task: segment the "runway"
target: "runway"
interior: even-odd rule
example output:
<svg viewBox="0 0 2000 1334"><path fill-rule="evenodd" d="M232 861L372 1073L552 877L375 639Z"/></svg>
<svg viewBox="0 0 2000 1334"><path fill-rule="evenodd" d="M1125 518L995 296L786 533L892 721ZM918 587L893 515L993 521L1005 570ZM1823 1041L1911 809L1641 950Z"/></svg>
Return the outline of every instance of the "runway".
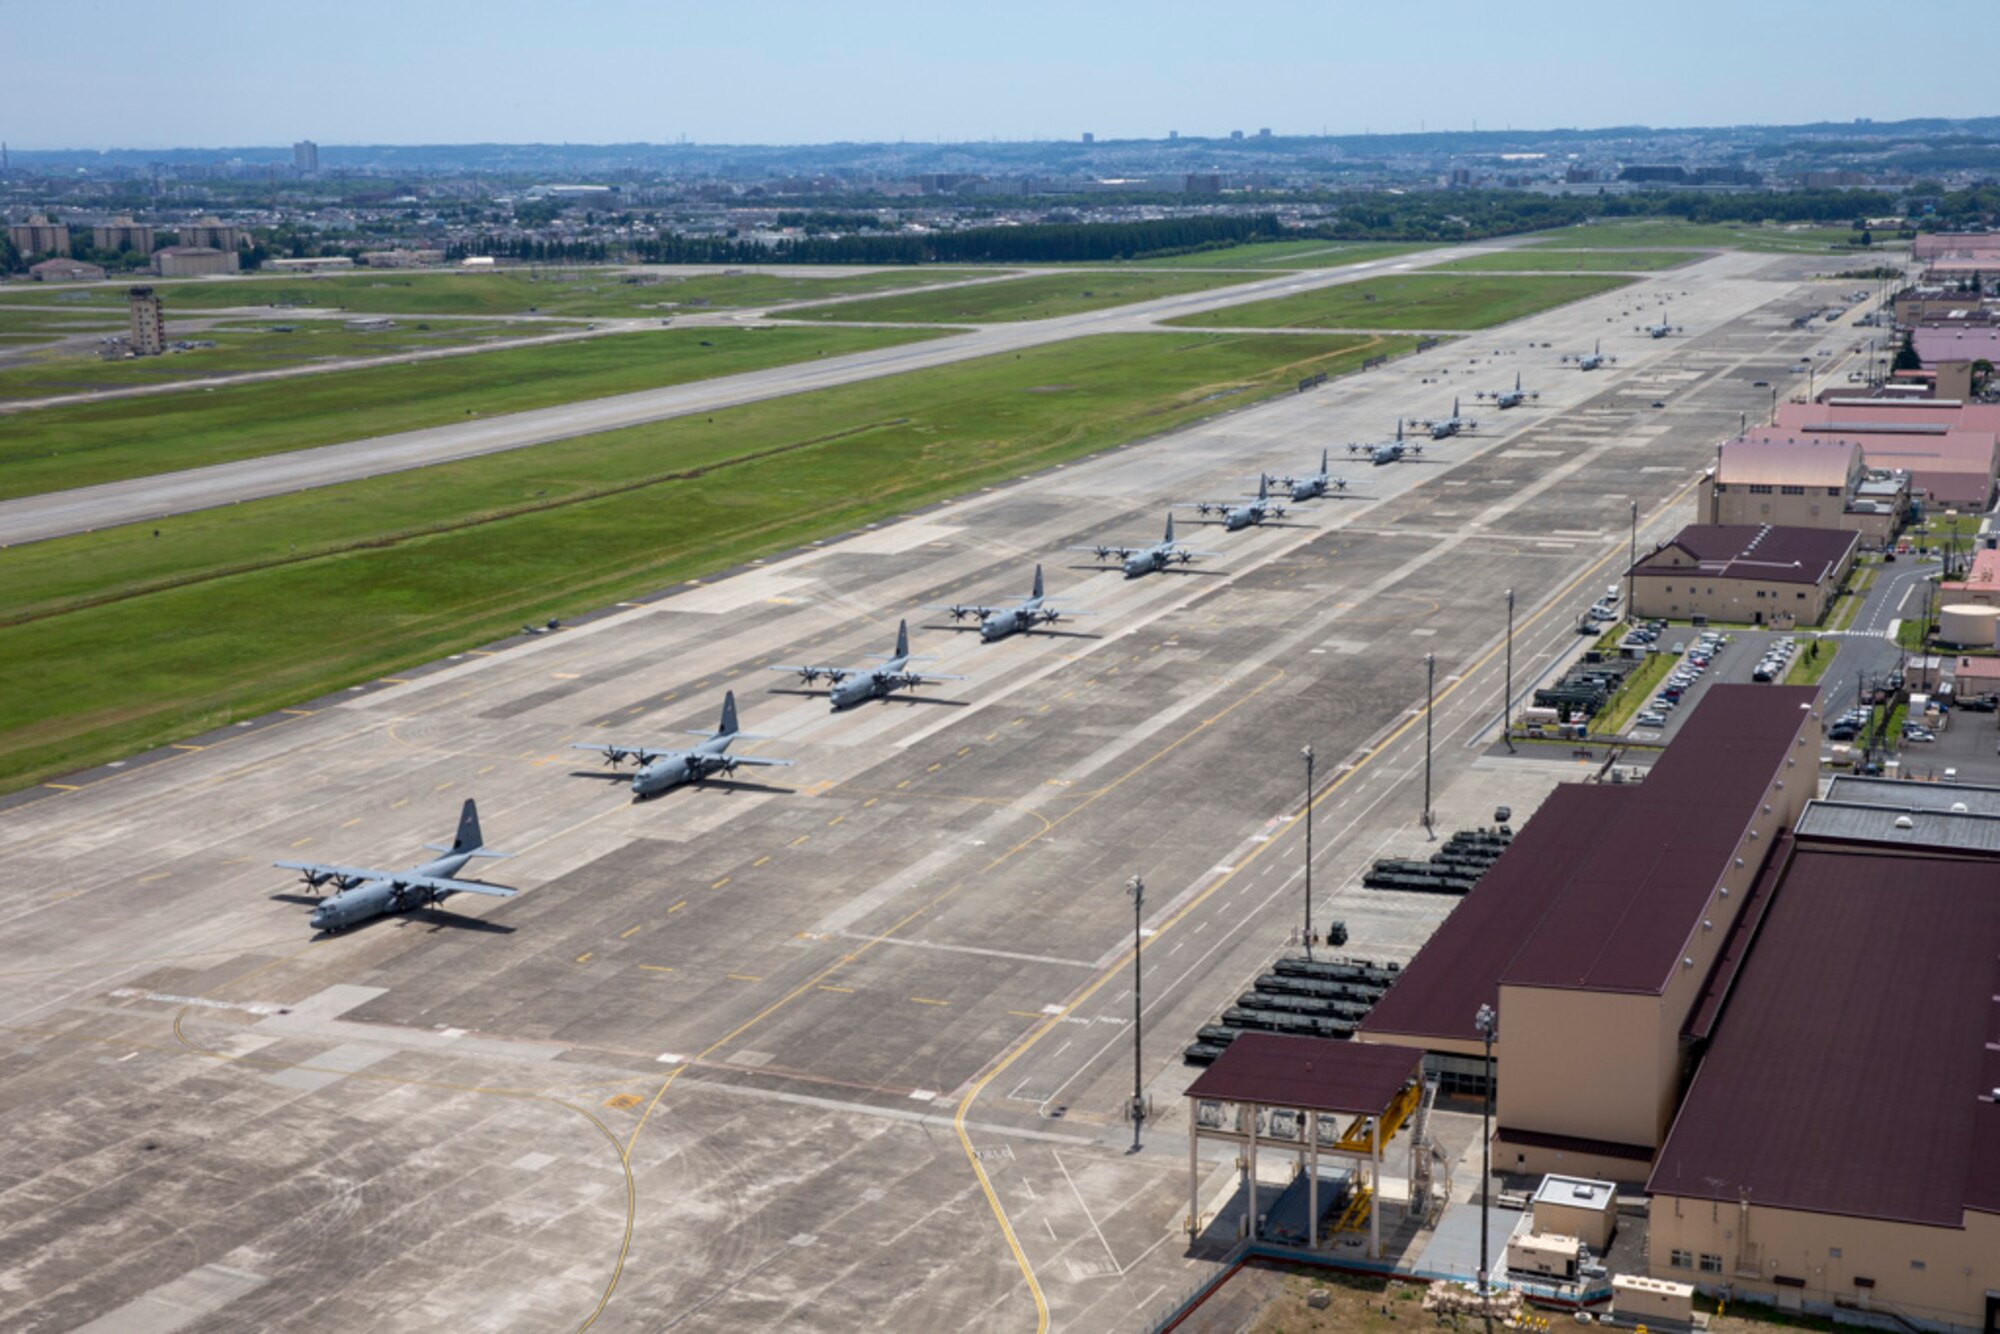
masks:
<svg viewBox="0 0 2000 1334"><path fill-rule="evenodd" d="M1043 320L991 324L928 341L515 413L0 502L0 546L36 541L683 416L1039 346L1085 335L1146 329L1167 318L1351 281L1478 253L1491 247L1461 247L1331 269L1286 273L1233 286ZM676 318L675 327L731 326L771 322L754 309Z"/></svg>
<svg viewBox="0 0 2000 1334"><path fill-rule="evenodd" d="M1317 748L1316 919L1345 919L1355 954L1408 958L1451 902L1359 889L1359 869L1386 850L1419 847L1424 735L1431 731L1441 828L1489 823L1497 793L1524 815L1555 780L1583 772L1563 751L1509 761L1487 754L1500 710L1503 589L1517 593L1516 687L1575 646L1574 617L1623 568L1629 498L1640 502L1642 542L1674 531L1699 466L1822 330L1788 328L1812 298L1794 262L1732 255L1305 393L986 492L713 582L663 591L573 630L488 647L157 763L95 774L77 790L0 812L0 1101L12 1128L0 1166L0 1280L20 1328L50 1330L192 1310L205 1328L992 1329L1121 1327L1203 1276L1187 1257L1182 1045L1284 945L1300 919L1302 743ZM1223 559L1131 582L1056 553L1073 543L1154 536L1164 503L1241 491L1260 471L1303 472L1326 441L1379 436L1386 421L1447 410L1451 391L1510 385L1517 368L1544 398L1404 465L1347 468L1356 497L1300 507L1281 528L1185 531ZM489 843L518 855L482 870L525 892L314 940L277 858L411 864L475 794ZM712 723L725 688L789 769L635 805L571 741L659 740ZM915 649L966 680L835 716L771 662L862 662L908 613ZM916 607L1021 593L1039 559L1054 600L1100 613L1051 635L985 645ZM1145 877L1145 1081L1159 1116L1136 1155L1118 1112L1131 1093L1131 907L1123 882ZM1685 339L1604 333L1618 367L1583 375L1555 359L1669 290ZM1424 654L1436 655L1436 709L1424 719Z"/></svg>

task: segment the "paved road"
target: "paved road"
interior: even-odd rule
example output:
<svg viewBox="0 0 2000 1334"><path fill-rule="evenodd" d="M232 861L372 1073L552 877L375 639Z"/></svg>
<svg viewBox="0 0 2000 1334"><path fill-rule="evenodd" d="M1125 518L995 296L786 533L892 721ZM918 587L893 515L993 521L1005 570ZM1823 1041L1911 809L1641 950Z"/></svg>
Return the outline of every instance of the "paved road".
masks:
<svg viewBox="0 0 2000 1334"><path fill-rule="evenodd" d="M0 502L0 546L30 542L651 422L1048 344L1090 334L1151 329L1157 320L1340 283L1483 251L1463 246L1428 252L1420 258L1373 261L1337 269L1282 274L1224 289L1182 295L1045 320L988 325L935 340L535 410L39 496ZM712 323L761 319L755 311L709 317Z"/></svg>

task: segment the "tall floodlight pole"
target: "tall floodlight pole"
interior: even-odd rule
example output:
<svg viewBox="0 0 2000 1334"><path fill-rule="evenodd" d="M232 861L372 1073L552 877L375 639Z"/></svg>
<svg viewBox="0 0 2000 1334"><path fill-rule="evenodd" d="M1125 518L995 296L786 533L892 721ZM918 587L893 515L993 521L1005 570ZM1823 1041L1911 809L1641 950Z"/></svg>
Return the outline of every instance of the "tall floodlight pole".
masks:
<svg viewBox="0 0 2000 1334"><path fill-rule="evenodd" d="M1506 590L1507 624L1505 667L1505 678L1502 705L1502 729L1508 751L1513 754L1516 749L1511 736L1512 666L1512 653L1514 634L1515 591L1510 588Z"/></svg>
<svg viewBox="0 0 2000 1334"><path fill-rule="evenodd" d="M1634 604L1635 591L1636 547L1636 532L1639 507L1636 499L1631 499L1630 504L1630 535L1628 547L1628 563L1626 609L1626 616L1628 620L1636 623L1637 616Z"/></svg>
<svg viewBox="0 0 2000 1334"><path fill-rule="evenodd" d="M1771 388L1771 392L1772 402L1770 424L1775 425L1775 416L1777 411L1779 391L1778 386L1774 383Z"/></svg>
<svg viewBox="0 0 2000 1334"><path fill-rule="evenodd" d="M1306 771L1304 892L1305 898L1304 938L1307 957L1311 959L1314 936L1312 902L1312 876L1313 848L1312 825L1314 789L1314 749L1309 743L1301 749Z"/></svg>
<svg viewBox="0 0 2000 1334"><path fill-rule="evenodd" d="M1128 881L1127 888L1133 899L1135 940L1133 993L1134 999L1134 1083L1131 1112L1134 1134L1132 1153L1141 1150L1141 1135L1145 1112L1143 1097L1142 1051L1142 1004L1141 997L1142 975L1141 959L1144 889L1142 877L1135 875Z"/></svg>
<svg viewBox="0 0 2000 1334"><path fill-rule="evenodd" d="M1425 655L1427 678L1425 718L1425 753L1423 821L1428 836L1434 837L1432 793L1433 715L1434 709L1435 653Z"/></svg>
<svg viewBox="0 0 2000 1334"><path fill-rule="evenodd" d="M1475 1016L1475 1026L1483 1039L1486 1071L1486 1087L1482 1119L1482 1175L1480 1184L1481 1208L1480 1249L1477 1274L1482 1301L1488 1298L1490 1254L1489 1243L1489 1221L1491 1188L1490 1159L1491 1120L1493 1105L1494 1075L1492 1047L1497 1027L1497 1016L1490 1005L1482 1003Z"/></svg>

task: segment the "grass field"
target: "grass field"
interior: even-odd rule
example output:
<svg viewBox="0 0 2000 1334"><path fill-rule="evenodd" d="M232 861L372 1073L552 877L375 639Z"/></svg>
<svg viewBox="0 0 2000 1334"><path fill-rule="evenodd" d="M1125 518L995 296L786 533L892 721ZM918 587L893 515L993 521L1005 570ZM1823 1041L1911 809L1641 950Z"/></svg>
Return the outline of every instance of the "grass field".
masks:
<svg viewBox="0 0 2000 1334"><path fill-rule="evenodd" d="M33 336L52 339L87 332L108 332L122 330L127 323L121 312L83 308L71 310L12 309L0 305L0 336Z"/></svg>
<svg viewBox="0 0 2000 1334"><path fill-rule="evenodd" d="M1198 292L1252 280L1252 274L1151 271L1135 268L1123 271L1052 272L991 284L903 294L816 308L808 307L784 312L784 318L905 323L984 323L1050 318L1175 295Z"/></svg>
<svg viewBox="0 0 2000 1334"><path fill-rule="evenodd" d="M912 268L859 272L832 278L770 273L723 273L681 277L656 273L657 282L632 282L637 273L605 268L543 269L478 273L456 272L367 271L311 276L255 277L153 283L168 312L263 306L307 306L372 313L486 316L536 313L563 316L669 316L692 307L730 308L858 295L990 275L993 271ZM90 287L88 306L122 308L126 302L124 287ZM20 294L0 292L0 301Z"/></svg>
<svg viewBox="0 0 2000 1334"><path fill-rule="evenodd" d="M1839 641L1823 640L1816 636L1806 635L1800 637L1799 648L1783 679L1784 685L1817 685L1827 672L1837 655Z"/></svg>
<svg viewBox="0 0 2000 1334"><path fill-rule="evenodd" d="M1397 274L1166 320L1169 325L1229 328L1481 329L1622 287L1631 280L1607 275L1536 277L1461 277L1433 274Z"/></svg>
<svg viewBox="0 0 2000 1334"><path fill-rule="evenodd" d="M1702 252L1652 251L1561 251L1537 248L1497 252L1430 267L1423 272L1645 272L1666 269L1709 257Z"/></svg>
<svg viewBox="0 0 2000 1334"><path fill-rule="evenodd" d="M1584 224L1544 234L1534 245L1547 248L1691 247L1705 246L1776 252L1820 253L1849 250L1856 233L1846 227L1803 227L1757 226L1749 224L1698 224L1658 218Z"/></svg>
<svg viewBox="0 0 2000 1334"><path fill-rule="evenodd" d="M533 348L499 349L479 355L98 403L51 407L0 418L0 498L16 497L252 457L462 420L469 414L495 415L895 345L932 336L920 331L879 329L724 329L653 330Z"/></svg>
<svg viewBox="0 0 2000 1334"><path fill-rule="evenodd" d="M281 321L224 324L208 329L168 328L169 339L213 341L217 346L151 357L102 361L89 348L60 350L36 356L31 362L0 368L0 402L189 380L474 344L494 344L584 327L574 322L511 323L494 321L402 322L392 330L370 333L348 331L338 320L308 320L289 325Z"/></svg>
<svg viewBox="0 0 2000 1334"><path fill-rule="evenodd" d="M1679 660L1674 654L1659 652L1650 655L1628 675L1591 724L1591 732L1596 735L1610 736L1622 733L1632 719L1652 698L1655 692Z"/></svg>
<svg viewBox="0 0 2000 1334"><path fill-rule="evenodd" d="M569 614L742 561L1289 390L1303 374L1347 371L1368 355L1406 349L1409 339L1144 334L1095 337L563 442L0 552L0 719L0 789L304 699L506 633L528 621Z"/></svg>
<svg viewBox="0 0 2000 1334"><path fill-rule="evenodd" d="M1418 253L1434 247L1427 243L1338 242L1323 240L1301 240L1252 243L1164 258L1131 260L1134 265L1149 268L1268 268L1276 270L1298 270L1339 266Z"/></svg>

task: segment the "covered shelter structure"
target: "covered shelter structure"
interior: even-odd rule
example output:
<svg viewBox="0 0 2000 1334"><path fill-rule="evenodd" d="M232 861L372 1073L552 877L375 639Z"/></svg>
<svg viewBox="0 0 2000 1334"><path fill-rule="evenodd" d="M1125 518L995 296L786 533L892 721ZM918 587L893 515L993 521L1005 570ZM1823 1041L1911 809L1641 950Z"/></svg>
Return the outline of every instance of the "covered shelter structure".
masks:
<svg viewBox="0 0 2000 1334"><path fill-rule="evenodd" d="M1238 1038L1189 1087L1190 1232L1200 1226L1200 1140L1219 1140L1234 1146L1243 1165L1250 1239L1260 1240L1264 1229L1256 1167L1260 1149L1295 1154L1306 1184L1306 1244L1316 1250L1321 1238L1320 1162L1323 1156L1347 1161L1353 1167L1352 1186L1341 1223L1350 1226L1367 1216L1369 1259L1381 1258L1379 1203L1381 1171L1387 1146L1405 1122L1413 1122L1409 1138L1411 1208L1422 1209L1428 1199L1430 1153L1424 1142L1423 1124L1435 1086L1422 1080L1422 1051L1291 1035L1249 1032Z"/></svg>

